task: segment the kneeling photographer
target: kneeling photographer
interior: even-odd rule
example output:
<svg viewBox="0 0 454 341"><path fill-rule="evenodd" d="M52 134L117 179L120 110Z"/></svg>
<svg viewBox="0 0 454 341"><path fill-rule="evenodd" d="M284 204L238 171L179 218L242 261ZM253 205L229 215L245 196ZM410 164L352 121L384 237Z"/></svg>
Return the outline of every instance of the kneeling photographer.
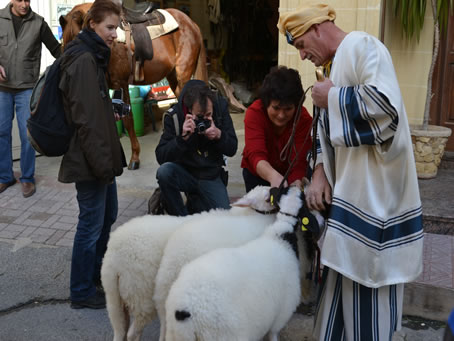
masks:
<svg viewBox="0 0 454 341"><path fill-rule="evenodd" d="M226 186L227 182L227 175L223 167L224 163L224 155L230 157L234 156L237 150L238 141L228 109L228 103L224 98L210 90L204 82L197 80L191 80L185 86L180 94L178 103L168 110L163 119L164 130L156 150L157 161L160 165L156 175L161 192L161 198L168 214L182 216L209 210L213 208L230 208ZM186 194L186 206L183 200L181 192Z"/></svg>

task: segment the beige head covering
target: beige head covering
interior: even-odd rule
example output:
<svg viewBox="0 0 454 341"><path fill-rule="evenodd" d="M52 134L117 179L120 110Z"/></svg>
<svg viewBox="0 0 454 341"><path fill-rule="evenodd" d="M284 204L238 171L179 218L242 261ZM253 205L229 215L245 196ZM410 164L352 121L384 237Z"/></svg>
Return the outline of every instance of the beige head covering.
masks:
<svg viewBox="0 0 454 341"><path fill-rule="evenodd" d="M336 17L335 11L331 6L324 4L315 4L311 5L304 5L296 10L294 11L281 13L277 26L280 32L286 36L289 43L292 44L295 39L302 35L314 24L318 24L327 21L334 21Z"/></svg>

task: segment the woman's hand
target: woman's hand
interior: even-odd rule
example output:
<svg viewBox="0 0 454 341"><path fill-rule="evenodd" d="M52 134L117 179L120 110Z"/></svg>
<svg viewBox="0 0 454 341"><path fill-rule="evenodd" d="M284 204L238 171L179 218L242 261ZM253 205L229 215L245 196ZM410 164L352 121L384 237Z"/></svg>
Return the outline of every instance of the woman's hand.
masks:
<svg viewBox="0 0 454 341"><path fill-rule="evenodd" d="M312 180L310 184L305 191L306 200L306 204L308 208L313 210L322 211L326 210L326 204L331 204L332 190L330 185L327 179L323 168L323 164L318 164L315 169L312 176Z"/></svg>
<svg viewBox="0 0 454 341"><path fill-rule="evenodd" d="M289 185L291 186L300 187L298 188L303 189L303 184L301 180L298 179L294 181Z"/></svg>
<svg viewBox="0 0 454 341"><path fill-rule="evenodd" d="M264 160L260 160L257 164L256 167L256 171L259 177L269 182L271 187L279 187L283 179L283 176L272 167L268 161ZM287 181L284 182L284 187L287 187L288 185Z"/></svg>
<svg viewBox="0 0 454 341"><path fill-rule="evenodd" d="M283 179L283 176L280 174L276 172L270 177L269 181L271 187L279 187ZM285 181L283 186L286 187L288 187L288 185L287 181Z"/></svg>

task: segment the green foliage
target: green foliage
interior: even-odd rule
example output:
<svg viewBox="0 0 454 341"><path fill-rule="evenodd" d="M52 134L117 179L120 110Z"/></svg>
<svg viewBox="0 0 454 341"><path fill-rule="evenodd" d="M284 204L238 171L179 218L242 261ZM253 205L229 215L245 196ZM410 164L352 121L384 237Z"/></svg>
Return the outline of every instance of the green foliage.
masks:
<svg viewBox="0 0 454 341"><path fill-rule="evenodd" d="M415 35L418 41L419 41L421 31L424 25L425 13L427 5L427 0L393 0L393 11L395 16L399 18L402 26L403 33L408 40L412 39ZM452 11L453 5L453 0L435 0L437 8L436 19L439 22L442 33L446 31L449 16Z"/></svg>

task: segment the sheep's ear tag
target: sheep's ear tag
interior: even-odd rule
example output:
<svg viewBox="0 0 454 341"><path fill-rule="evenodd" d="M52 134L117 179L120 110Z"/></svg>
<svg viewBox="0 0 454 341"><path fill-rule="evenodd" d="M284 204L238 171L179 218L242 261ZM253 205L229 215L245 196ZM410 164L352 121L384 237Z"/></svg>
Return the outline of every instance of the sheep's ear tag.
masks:
<svg viewBox="0 0 454 341"><path fill-rule="evenodd" d="M270 190L270 204L273 206L278 207L278 205L281 193L280 192L279 188L275 187L272 187Z"/></svg>
<svg viewBox="0 0 454 341"><path fill-rule="evenodd" d="M300 220L299 224L301 227L302 231L308 231L307 224L308 226L310 221L308 217L304 217Z"/></svg>

